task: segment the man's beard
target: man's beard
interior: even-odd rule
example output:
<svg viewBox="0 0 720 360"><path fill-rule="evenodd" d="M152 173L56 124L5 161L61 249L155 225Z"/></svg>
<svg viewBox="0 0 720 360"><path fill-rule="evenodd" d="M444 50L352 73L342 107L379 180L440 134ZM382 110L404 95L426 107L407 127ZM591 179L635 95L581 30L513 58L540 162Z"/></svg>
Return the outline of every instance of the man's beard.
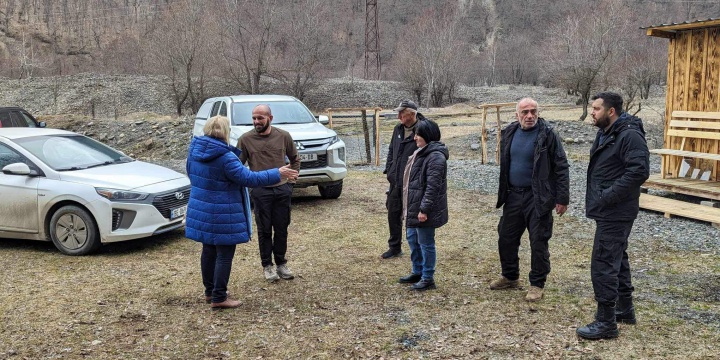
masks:
<svg viewBox="0 0 720 360"><path fill-rule="evenodd" d="M604 130L610 124L610 120L608 116L606 115L596 120L595 119L594 125L599 128Z"/></svg>
<svg viewBox="0 0 720 360"><path fill-rule="evenodd" d="M259 130L257 126L254 127L254 128L257 133L262 133L266 131L270 125L271 124L267 123L261 128Z"/></svg>

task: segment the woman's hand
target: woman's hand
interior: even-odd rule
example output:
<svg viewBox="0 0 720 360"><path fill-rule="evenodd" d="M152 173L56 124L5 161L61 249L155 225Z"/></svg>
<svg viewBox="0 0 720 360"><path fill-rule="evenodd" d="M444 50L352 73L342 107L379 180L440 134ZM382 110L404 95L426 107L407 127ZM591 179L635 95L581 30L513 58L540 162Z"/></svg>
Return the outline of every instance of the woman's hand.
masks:
<svg viewBox="0 0 720 360"><path fill-rule="evenodd" d="M420 222L424 222L427 221L427 215L421 212L419 212L418 215L418 219Z"/></svg>
<svg viewBox="0 0 720 360"><path fill-rule="evenodd" d="M290 164L284 166L279 168L280 175L282 180L297 180L298 175L298 171L295 170L290 167Z"/></svg>

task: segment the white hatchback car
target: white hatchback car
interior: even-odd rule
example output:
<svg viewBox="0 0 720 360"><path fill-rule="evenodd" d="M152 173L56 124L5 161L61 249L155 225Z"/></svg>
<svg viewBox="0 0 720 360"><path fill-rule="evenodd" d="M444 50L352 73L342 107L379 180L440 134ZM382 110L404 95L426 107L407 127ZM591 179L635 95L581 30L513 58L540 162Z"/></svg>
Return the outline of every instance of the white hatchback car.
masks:
<svg viewBox="0 0 720 360"><path fill-rule="evenodd" d="M85 255L98 248L100 244L146 237L183 227L190 191L190 180L184 175L160 166L135 160L93 139L65 130L29 128L2 128L0 133L0 197L4 200L0 209L0 237L52 241L61 252L71 255Z"/></svg>

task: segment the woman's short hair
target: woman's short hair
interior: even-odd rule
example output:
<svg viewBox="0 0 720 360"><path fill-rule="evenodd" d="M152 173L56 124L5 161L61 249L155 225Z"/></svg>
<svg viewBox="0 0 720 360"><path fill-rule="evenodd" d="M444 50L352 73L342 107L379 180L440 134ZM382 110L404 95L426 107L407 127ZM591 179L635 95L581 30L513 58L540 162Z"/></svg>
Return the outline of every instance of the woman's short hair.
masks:
<svg viewBox="0 0 720 360"><path fill-rule="evenodd" d="M441 137L441 133L438 125L433 121L428 119L417 121L416 128L416 134L424 139L428 143L435 141L440 141Z"/></svg>
<svg viewBox="0 0 720 360"><path fill-rule="evenodd" d="M203 129L205 135L223 141L227 143L229 142L230 128L230 122L228 117L222 116L215 116L208 119Z"/></svg>

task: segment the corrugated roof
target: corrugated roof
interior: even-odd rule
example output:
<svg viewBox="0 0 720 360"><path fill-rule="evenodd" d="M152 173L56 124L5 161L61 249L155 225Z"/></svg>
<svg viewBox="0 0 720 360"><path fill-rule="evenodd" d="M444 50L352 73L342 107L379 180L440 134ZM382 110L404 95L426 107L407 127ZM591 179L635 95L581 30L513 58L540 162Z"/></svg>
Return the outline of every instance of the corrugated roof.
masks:
<svg viewBox="0 0 720 360"><path fill-rule="evenodd" d="M720 18L710 18L708 19L702 19L698 20L688 21L677 23L664 24L645 26L647 27L640 27L640 29L658 28L671 27L682 25L698 24L711 21L719 20Z"/></svg>

